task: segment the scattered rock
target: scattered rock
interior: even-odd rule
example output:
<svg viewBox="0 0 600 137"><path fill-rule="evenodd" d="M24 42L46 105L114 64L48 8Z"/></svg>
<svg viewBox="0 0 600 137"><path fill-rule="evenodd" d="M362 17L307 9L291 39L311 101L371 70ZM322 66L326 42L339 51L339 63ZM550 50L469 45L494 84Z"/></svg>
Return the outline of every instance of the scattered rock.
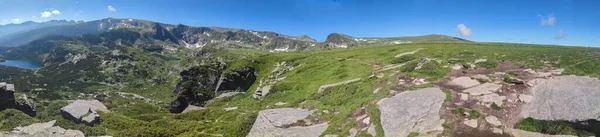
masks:
<svg viewBox="0 0 600 137"><path fill-rule="evenodd" d="M503 130L499 128L492 128L492 132L498 134L503 134Z"/></svg>
<svg viewBox="0 0 600 137"><path fill-rule="evenodd" d="M91 126L92 125L99 121L100 117L100 115L96 111L110 112L102 103L97 100L73 100L75 101L70 101L71 103L70 104L66 106L61 108L61 112L64 117L68 119L72 120L76 122L82 122L86 124Z"/></svg>
<svg viewBox="0 0 600 137"><path fill-rule="evenodd" d="M274 105L279 106L280 106L288 104L285 102L279 102Z"/></svg>
<svg viewBox="0 0 600 137"><path fill-rule="evenodd" d="M365 118L361 121L365 124L369 124L370 122L370 117L367 117Z"/></svg>
<svg viewBox="0 0 600 137"><path fill-rule="evenodd" d="M479 80L487 81L491 81L491 79L485 75L477 74L479 75L475 75L471 77L474 78L476 80L481 79Z"/></svg>
<svg viewBox="0 0 600 137"><path fill-rule="evenodd" d="M337 137L337 135L329 134L327 135L323 136L325 137Z"/></svg>
<svg viewBox="0 0 600 137"><path fill-rule="evenodd" d="M423 135L428 134L432 134L434 135L443 131L442 123L445 121L439 117L439 111L445 98L445 94L438 88L427 88L414 91L408 91L400 93L390 98L385 98L378 102L379 108L381 112L381 121L384 131L384 135L388 137L403 136L407 136L409 133L414 132L422 133Z"/></svg>
<svg viewBox="0 0 600 137"><path fill-rule="evenodd" d="M229 111L238 109L238 107L229 107L224 109L226 110L224 111Z"/></svg>
<svg viewBox="0 0 600 137"><path fill-rule="evenodd" d="M398 58L399 57L406 55L410 55L415 53L421 50L422 50L422 48L418 48L420 49L417 49L414 51L402 53L395 55L394 57Z"/></svg>
<svg viewBox="0 0 600 137"><path fill-rule="evenodd" d="M227 93L223 93L214 98L217 99L222 98L229 97L239 94L244 93L242 92L225 92Z"/></svg>
<svg viewBox="0 0 600 137"><path fill-rule="evenodd" d="M600 106L600 80L593 78L582 76L560 76L548 79L532 88L533 98L531 102L525 105L522 109L522 116L527 117L544 120L584 120L593 119L600 120L600 111L597 106Z"/></svg>
<svg viewBox="0 0 600 137"><path fill-rule="evenodd" d="M356 136L358 132L359 131L355 128L351 128L349 131L350 136L348 137L356 137Z"/></svg>
<svg viewBox="0 0 600 137"><path fill-rule="evenodd" d="M318 93L319 93L328 88L340 85L342 85L358 81L359 81L363 78L355 78L357 79L353 79L341 82L330 84L328 84L320 86L319 90L318 88Z"/></svg>
<svg viewBox="0 0 600 137"><path fill-rule="evenodd" d="M486 94L482 96L478 97L479 98L477 99L481 101L482 105L487 105L485 106L490 107L493 102L499 106L500 106L504 103L502 102L507 99L505 96L501 96L495 93L490 93L492 94Z"/></svg>
<svg viewBox="0 0 600 137"><path fill-rule="evenodd" d="M543 79L537 78L539 79L534 79L527 82L527 85L532 87L542 83L546 81L547 80Z"/></svg>
<svg viewBox="0 0 600 137"><path fill-rule="evenodd" d="M474 63L478 63L487 61L487 59L478 59L474 61Z"/></svg>
<svg viewBox="0 0 600 137"><path fill-rule="evenodd" d="M527 103L531 102L532 99L533 101L533 96L529 95L522 94L518 95L518 99L523 102Z"/></svg>
<svg viewBox="0 0 600 137"><path fill-rule="evenodd" d="M468 100L469 94L459 93L460 97L460 99L464 101Z"/></svg>
<svg viewBox="0 0 600 137"><path fill-rule="evenodd" d="M498 119L497 117L493 116L487 116L485 119L486 121L494 126L502 126L502 124Z"/></svg>
<svg viewBox="0 0 600 137"><path fill-rule="evenodd" d="M188 105L188 106L185 110L184 109L182 113L184 113L196 110L202 110L205 108L201 107L192 105Z"/></svg>
<svg viewBox="0 0 600 137"><path fill-rule="evenodd" d="M53 126L56 122L56 120L53 120L46 123L38 123L32 124L28 126L15 128L13 131L9 132L0 132L0 136L5 137L5 136L10 137L85 137L84 133L78 130L66 130L62 128L57 126Z"/></svg>
<svg viewBox="0 0 600 137"><path fill-rule="evenodd" d="M495 72L494 75L505 75L507 73L503 72Z"/></svg>
<svg viewBox="0 0 600 137"><path fill-rule="evenodd" d="M296 126L288 127L295 123L299 120L303 120L313 113L313 111L303 109L289 108L280 108L278 109L271 109L260 111L252 128L247 136L250 137L280 136L293 137L317 137L323 133L328 127L328 123L324 123L307 126Z"/></svg>
<svg viewBox="0 0 600 137"><path fill-rule="evenodd" d="M380 88L375 88L377 89L373 90L373 94L375 94L379 92L379 90L383 89L379 87Z"/></svg>
<svg viewBox="0 0 600 137"><path fill-rule="evenodd" d="M467 88L475 86L481 84L476 80L474 80L469 77L463 76L465 77L460 77L456 78L449 82L449 84L459 86L461 88Z"/></svg>
<svg viewBox="0 0 600 137"><path fill-rule="evenodd" d="M432 61L437 61L435 62L441 63L441 60L440 59L432 58L421 58L418 63L417 66L416 68L415 66L415 70L418 70L425 64Z"/></svg>
<svg viewBox="0 0 600 137"><path fill-rule="evenodd" d="M464 67L462 65L456 64L452 66L452 69L455 70L460 70Z"/></svg>
<svg viewBox="0 0 600 137"><path fill-rule="evenodd" d="M373 123L368 127L367 132L368 133L373 136L375 137L376 135L376 127Z"/></svg>
<svg viewBox="0 0 600 137"><path fill-rule="evenodd" d="M503 85L492 83L485 83L480 85L479 85L475 87L470 88L463 91L463 92L468 93L471 95L475 95L476 96L485 94L489 94L494 92L501 88L502 86Z"/></svg>
<svg viewBox="0 0 600 137"><path fill-rule="evenodd" d="M274 85L278 82L283 80L287 77L279 77L281 76L287 72L294 69L294 65L293 67L291 63L285 62L279 62L275 65L275 69L273 69L267 77L261 79L253 97L257 99L261 99L269 93L273 85Z"/></svg>
<svg viewBox="0 0 600 137"><path fill-rule="evenodd" d="M430 83L424 80L426 79L422 78L417 78L419 79L414 79L412 83L418 86L418 85L422 85Z"/></svg>
<svg viewBox="0 0 600 137"><path fill-rule="evenodd" d="M471 120L467 120L462 123L468 126L473 128L477 128L478 127L478 123L477 119L473 119Z"/></svg>

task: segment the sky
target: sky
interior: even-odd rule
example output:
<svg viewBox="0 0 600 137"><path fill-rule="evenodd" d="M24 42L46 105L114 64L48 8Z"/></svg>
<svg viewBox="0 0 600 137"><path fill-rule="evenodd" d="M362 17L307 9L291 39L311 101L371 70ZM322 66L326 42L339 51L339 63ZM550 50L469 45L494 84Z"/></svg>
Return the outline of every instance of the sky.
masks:
<svg viewBox="0 0 600 137"><path fill-rule="evenodd" d="M291 36L307 35L319 41L324 41L329 33L340 33L356 37L381 37L412 36L432 34L439 34L463 38L470 40L482 42L503 42L589 46L600 46L600 12L597 8L600 4L599 0L143 0L0 0L0 24L17 23L32 21L41 22L51 20L75 20L91 21L110 17L117 18L128 18L141 19L172 24L183 24L193 26L212 26L263 31L271 31Z"/></svg>

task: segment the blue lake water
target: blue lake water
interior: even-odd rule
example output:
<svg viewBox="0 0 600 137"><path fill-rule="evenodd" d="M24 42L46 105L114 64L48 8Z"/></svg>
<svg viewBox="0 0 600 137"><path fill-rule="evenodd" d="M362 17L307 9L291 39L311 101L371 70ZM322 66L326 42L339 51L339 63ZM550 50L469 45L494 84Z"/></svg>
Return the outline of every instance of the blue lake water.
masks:
<svg viewBox="0 0 600 137"><path fill-rule="evenodd" d="M31 69L35 70L40 69L43 65L32 61L26 60L7 60L4 62L0 62L0 65L11 66L12 66L24 69Z"/></svg>

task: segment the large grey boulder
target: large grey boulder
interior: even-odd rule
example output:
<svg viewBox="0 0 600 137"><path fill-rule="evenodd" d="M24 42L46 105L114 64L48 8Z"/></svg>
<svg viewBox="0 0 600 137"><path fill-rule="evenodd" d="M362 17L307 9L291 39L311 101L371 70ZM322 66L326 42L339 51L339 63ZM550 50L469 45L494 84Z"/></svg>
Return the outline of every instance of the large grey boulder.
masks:
<svg viewBox="0 0 600 137"><path fill-rule="evenodd" d="M584 120L593 119L600 120L600 94L600 80L593 78L581 76L557 76L559 77L550 78L536 85L532 88L533 98L530 103L527 103L522 109L522 115L525 117L532 117L536 119L547 120L567 120L571 121L576 120Z"/></svg>
<svg viewBox="0 0 600 137"><path fill-rule="evenodd" d="M70 102L70 104L66 106L61 108L61 112L64 117L68 119L72 120L76 122L81 122L91 126L92 125L99 121L100 116L97 111L107 112L111 112L107 109L107 107L97 100L75 100Z"/></svg>
<svg viewBox="0 0 600 137"><path fill-rule="evenodd" d="M84 133L78 130L67 130L62 128L58 126L53 126L56 122L56 120L53 120L46 123L38 123L32 124L28 126L15 128L13 131L9 132L0 132L0 136L5 137L85 137Z"/></svg>
<svg viewBox="0 0 600 137"><path fill-rule="evenodd" d="M297 121L305 119L315 111L293 108L280 108L278 109L272 109L260 111L256 120L247 137L313 137L317 137L327 129L329 123L324 123L307 126L293 126Z"/></svg>
<svg viewBox="0 0 600 137"><path fill-rule="evenodd" d="M450 85L460 86L458 87L462 88L467 88L475 86L480 84L481 83L476 80L471 79L470 77L464 76L465 77L460 77L456 78L449 82Z"/></svg>
<svg viewBox="0 0 600 137"><path fill-rule="evenodd" d="M34 101L30 99L24 94L20 96L15 96L15 91L14 84L9 84L5 82L0 82L0 111L11 108L17 109L29 115L30 116L35 117L37 113L36 112L35 105Z"/></svg>
<svg viewBox="0 0 600 137"><path fill-rule="evenodd" d="M440 118L439 111L445 98L445 93L438 88L427 88L414 91L408 91L400 93L390 98L385 98L378 102L379 108L381 112L381 123L386 137L391 137L406 136L413 132L417 132L425 136L429 135L433 136L443 131L442 125L445 121Z"/></svg>

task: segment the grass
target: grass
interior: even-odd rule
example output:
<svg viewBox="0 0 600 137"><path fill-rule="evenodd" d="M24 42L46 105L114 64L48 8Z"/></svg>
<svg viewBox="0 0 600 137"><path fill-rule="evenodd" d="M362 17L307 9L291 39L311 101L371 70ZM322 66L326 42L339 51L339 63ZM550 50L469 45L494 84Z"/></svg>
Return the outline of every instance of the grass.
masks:
<svg viewBox="0 0 600 137"><path fill-rule="evenodd" d="M444 102L445 103L451 102L452 100L452 94L450 90L445 88L442 89L442 90L446 95Z"/></svg>
<svg viewBox="0 0 600 137"><path fill-rule="evenodd" d="M198 65L204 59L194 51L179 51L159 56L145 53L138 50L127 49L128 53L143 63L134 66L135 70L126 71L125 75L115 75L118 81L131 82L133 86L125 87L96 86L81 85L85 90L78 91L69 84L47 81L49 71L40 70L40 74L36 74L32 71L14 69L0 66L0 71L8 73L0 73L0 81L7 81L11 83L32 83L17 85L17 89L23 90L41 87L45 84L56 86L65 86L64 90L52 90L51 94L44 95L44 100L78 99L74 94L78 92L109 92L116 91L134 93L164 102L157 105L111 95L111 98L103 101L113 112L101 114L102 123L92 127L74 123L63 119L58 112L50 110L63 105L58 102L37 106L48 110L41 110L39 118L22 117L19 113L6 110L1 112L3 117L0 129L11 129L15 126L29 124L35 122L44 122L49 119L57 119L60 127L81 130L88 135L139 136L209 136L213 135L232 136L246 136L255 120L259 111L279 107L272 105L278 102L289 103L284 107L301 107L320 111L327 110L331 112L315 116L329 121L329 128L322 134L332 134L344 136L352 124L345 123L356 112L373 101L388 96L383 90L375 94L371 92L381 84L378 78L368 78L376 69L386 65L405 63L407 64L397 70L402 74L425 78L429 81L434 81L444 77L451 69L446 67L456 63L472 62L484 56L488 60L477 65L486 68L496 68L499 61L509 60L520 64L527 68L542 68L547 66L566 69L564 74L586 75L600 78L600 66L599 49L593 48L490 43L422 43L417 44L363 46L344 49L331 49L278 53L250 50L215 51L211 56L222 58L229 66L226 70L234 70L241 67L250 66L257 70L257 80L247 93L215 100L204 109L182 114L169 114L164 107L172 98L171 93L179 77L177 71L165 71L172 66L189 67ZM268 76L278 62L284 61L294 64L294 69L282 75L285 79L275 84L274 91L261 100L254 99L252 95L258 86L258 81ZM383 130L380 122L377 106L372 106L367 111L372 121L376 126L377 136L383 136ZM317 93L318 86L349 80L356 78L364 78L359 82L333 87ZM450 111L454 114L462 114L469 112L469 118L474 120L482 116L479 111L459 107ZM440 63L434 61L424 64L420 70L414 70L418 63L414 60L423 57L441 59ZM397 54L417 50L419 47L424 49L413 55L399 58L392 58ZM427 85L402 87L406 90L410 90L434 86L426 83ZM446 94L446 102L453 97L448 90L443 90ZM231 111L223 111L228 107L238 107L239 109ZM557 63L545 64L541 60ZM449 63L450 58L459 59ZM154 80L153 76L164 76ZM92 65L101 61L92 61ZM170 60L175 57L181 60ZM156 68L151 66L164 66Z"/></svg>
<svg viewBox="0 0 600 137"><path fill-rule="evenodd" d="M527 131L543 133L547 134L560 135L565 135L586 136L595 136L595 134L591 132L585 130L577 129L572 125L574 124L567 121L557 121L539 120L529 117L518 122L515 126L515 128Z"/></svg>
<svg viewBox="0 0 600 137"><path fill-rule="evenodd" d="M410 132L408 136L406 137L415 137L419 136L419 133L417 132Z"/></svg>

